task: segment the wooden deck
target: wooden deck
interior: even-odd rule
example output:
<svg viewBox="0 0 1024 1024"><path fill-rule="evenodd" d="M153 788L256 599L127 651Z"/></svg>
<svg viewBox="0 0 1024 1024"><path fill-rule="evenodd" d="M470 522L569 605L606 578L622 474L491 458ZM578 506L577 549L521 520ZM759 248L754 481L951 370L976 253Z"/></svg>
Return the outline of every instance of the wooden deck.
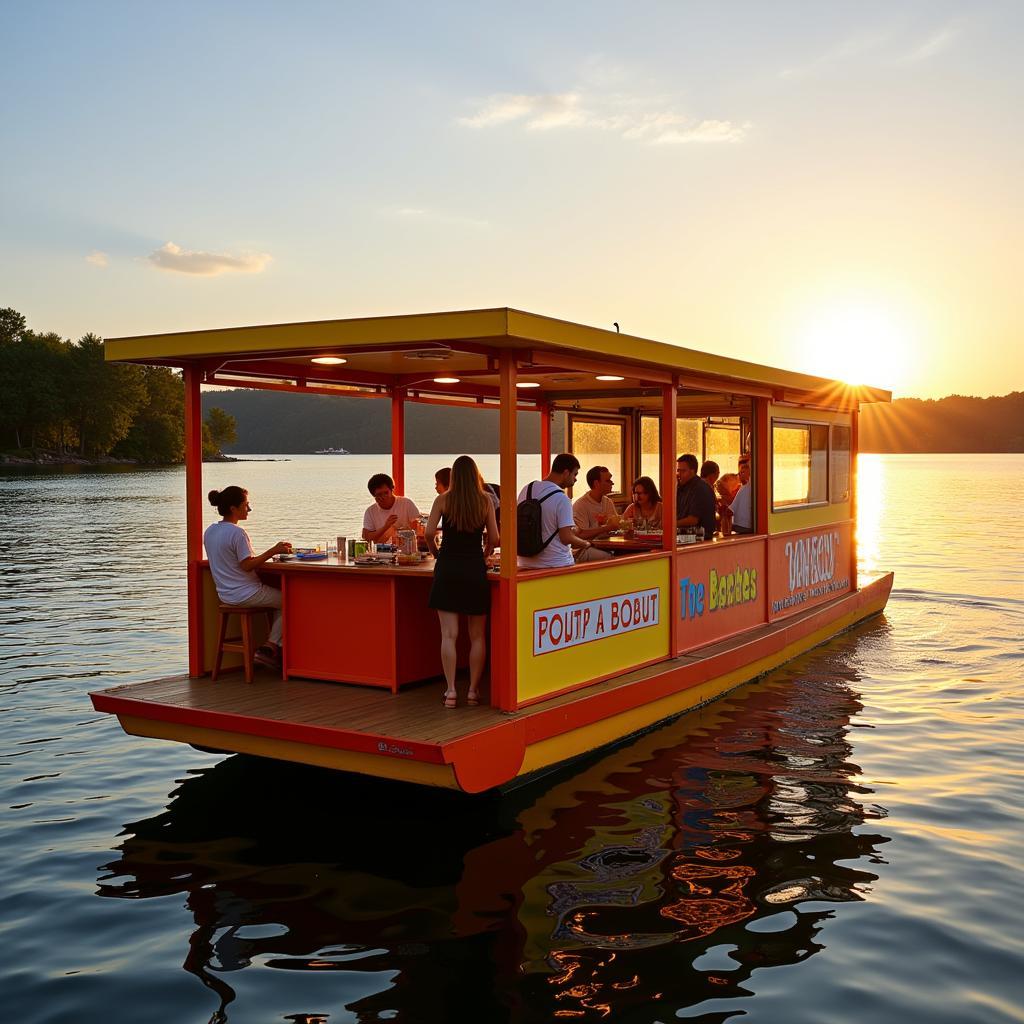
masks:
<svg viewBox="0 0 1024 1024"><path fill-rule="evenodd" d="M460 679L460 707L448 710L442 706L443 678L404 688L398 695L373 687L296 679L285 680L258 665L253 684L246 684L241 671L224 674L215 682L208 677L193 679L184 674L102 690L97 695L160 707L172 707L188 712L208 713L367 734L433 745L447 744L512 719L528 719L581 704L686 666L702 676L701 664L743 651L746 658L784 631L799 630L804 623L827 614L828 604L794 615L780 623L767 624L731 639L717 642L684 655L635 670L507 714L486 705L487 686L484 680L482 704L476 707L465 706L465 679ZM841 597L829 605L842 603Z"/></svg>

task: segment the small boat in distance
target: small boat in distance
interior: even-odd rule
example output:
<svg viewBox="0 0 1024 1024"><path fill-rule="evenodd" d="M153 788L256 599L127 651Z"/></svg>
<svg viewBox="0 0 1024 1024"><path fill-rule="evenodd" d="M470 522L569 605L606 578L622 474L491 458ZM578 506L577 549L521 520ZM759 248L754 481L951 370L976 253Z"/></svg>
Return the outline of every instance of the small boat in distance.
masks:
<svg viewBox="0 0 1024 1024"><path fill-rule="evenodd" d="M313 454L322 455L344 455L351 454L348 450L341 448L329 447L317 450Z"/></svg>

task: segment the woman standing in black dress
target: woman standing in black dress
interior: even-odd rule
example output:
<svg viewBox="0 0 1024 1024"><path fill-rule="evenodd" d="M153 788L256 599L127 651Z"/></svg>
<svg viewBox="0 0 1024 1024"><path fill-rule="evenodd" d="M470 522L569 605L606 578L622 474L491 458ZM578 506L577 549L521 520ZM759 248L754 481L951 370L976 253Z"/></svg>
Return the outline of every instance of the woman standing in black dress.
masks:
<svg viewBox="0 0 1024 1024"><path fill-rule="evenodd" d="M453 462L449 489L436 497L426 527L427 544L436 561L429 605L438 612L441 631L441 656L447 687L444 696L444 707L453 709L457 704L455 681L460 613L467 616L471 646L469 659L470 677L467 705L479 704L479 685L486 658L485 626L490 600L485 559L500 542L493 504L485 492L484 484L474 460L467 456L461 456ZM443 532L440 550L435 540L439 524Z"/></svg>

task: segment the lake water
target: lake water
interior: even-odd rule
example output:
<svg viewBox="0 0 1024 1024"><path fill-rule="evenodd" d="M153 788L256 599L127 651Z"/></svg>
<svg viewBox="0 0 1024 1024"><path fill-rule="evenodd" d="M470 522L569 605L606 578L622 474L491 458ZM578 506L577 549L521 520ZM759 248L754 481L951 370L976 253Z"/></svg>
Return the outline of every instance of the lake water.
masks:
<svg viewBox="0 0 1024 1024"><path fill-rule="evenodd" d="M0 474L0 624L3 730L0 889L4 1017L24 1024L39 1022L292 1022L445 1021L788 1022L1021 1022L1024 803L1024 456L861 456L860 557L865 568L895 569L896 583L886 614L698 712L510 796L468 798L126 737L113 718L91 711L87 690L185 670L182 470ZM388 457L299 457L289 461L206 467L206 486L248 485L255 510L247 526L259 548L284 537L302 544L358 530L368 473L388 466ZM428 508L436 455L410 457L408 494ZM480 457L491 479L497 460Z"/></svg>

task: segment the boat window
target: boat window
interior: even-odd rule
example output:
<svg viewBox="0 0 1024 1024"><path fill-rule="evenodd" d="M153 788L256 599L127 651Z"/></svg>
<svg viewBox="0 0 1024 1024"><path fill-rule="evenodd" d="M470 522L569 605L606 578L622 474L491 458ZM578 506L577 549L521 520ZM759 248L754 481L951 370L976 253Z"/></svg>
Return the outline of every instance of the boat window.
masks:
<svg viewBox="0 0 1024 1024"><path fill-rule="evenodd" d="M772 482L772 500L773 510L826 503L828 499L828 454L829 424L773 421Z"/></svg>
<svg viewBox="0 0 1024 1024"><path fill-rule="evenodd" d="M644 415L640 417L640 435L641 439L640 454L640 471L637 475L646 475L656 481L660 481L660 417Z"/></svg>
<svg viewBox="0 0 1024 1024"><path fill-rule="evenodd" d="M677 435L675 457L687 453L695 454L700 464L709 459L718 463L722 472L735 472L741 450L740 417L699 419L693 418L681 418L677 420ZM647 475L656 480L660 480L660 417L645 415L640 418L641 449L640 454L640 475Z"/></svg>
<svg viewBox="0 0 1024 1024"><path fill-rule="evenodd" d="M837 503L848 501L850 497L851 445L851 427L841 425L833 425L831 429L830 472L830 502Z"/></svg>
<svg viewBox="0 0 1024 1024"><path fill-rule="evenodd" d="M703 457L703 428L704 422L702 418L678 418L676 433L676 458L683 454L690 453L694 454L700 463Z"/></svg>
<svg viewBox="0 0 1024 1024"><path fill-rule="evenodd" d="M570 450L580 462L580 473L574 493L578 495L587 489L584 480L587 470L596 465L607 466L612 474L615 485L615 493L628 492L628 482L624 481L624 448L625 420L598 420L571 416L569 420L570 440Z"/></svg>
<svg viewBox="0 0 1024 1024"><path fill-rule="evenodd" d="M738 460L741 450L741 439L739 418L734 419L709 419L705 426L704 449L704 460L711 460L719 464L721 473L735 472L738 465Z"/></svg>

